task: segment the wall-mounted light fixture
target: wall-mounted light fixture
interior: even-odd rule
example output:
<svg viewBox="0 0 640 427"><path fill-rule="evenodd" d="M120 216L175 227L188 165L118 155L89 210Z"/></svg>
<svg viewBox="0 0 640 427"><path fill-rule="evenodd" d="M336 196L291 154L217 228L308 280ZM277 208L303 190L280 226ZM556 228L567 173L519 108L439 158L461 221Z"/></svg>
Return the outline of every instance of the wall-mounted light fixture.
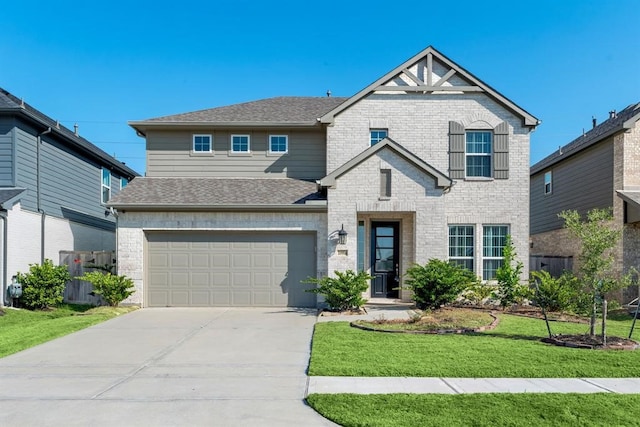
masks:
<svg viewBox="0 0 640 427"><path fill-rule="evenodd" d="M341 229L341 230L338 231L338 242L341 246L342 245L346 244L347 240L347 236L348 234L344 229L343 223Z"/></svg>

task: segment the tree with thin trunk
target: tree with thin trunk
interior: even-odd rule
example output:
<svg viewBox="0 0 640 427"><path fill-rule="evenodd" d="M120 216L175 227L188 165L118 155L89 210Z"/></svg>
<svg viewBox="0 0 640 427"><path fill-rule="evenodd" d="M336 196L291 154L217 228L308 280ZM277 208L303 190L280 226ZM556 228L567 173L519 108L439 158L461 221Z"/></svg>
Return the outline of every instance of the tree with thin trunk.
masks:
<svg viewBox="0 0 640 427"><path fill-rule="evenodd" d="M618 280L612 266L614 260L612 250L618 242L622 234L622 230L614 225L611 207L607 209L595 209L588 211L585 219L575 210L562 211L558 216L565 221L564 225L572 235L580 240L581 248L578 258L580 262L579 277L591 300L591 308L590 335L594 337L598 304L602 307L602 335L603 345L606 345L607 292L623 287L629 283L628 275Z"/></svg>

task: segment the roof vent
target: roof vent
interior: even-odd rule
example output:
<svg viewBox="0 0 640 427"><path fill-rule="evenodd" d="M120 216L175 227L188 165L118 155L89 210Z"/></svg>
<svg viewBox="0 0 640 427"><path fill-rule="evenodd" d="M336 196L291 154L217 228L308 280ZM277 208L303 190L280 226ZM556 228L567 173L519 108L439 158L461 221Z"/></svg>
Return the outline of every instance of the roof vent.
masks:
<svg viewBox="0 0 640 427"><path fill-rule="evenodd" d="M59 129L60 129L60 125L59 120L56 120L56 128Z"/></svg>
<svg viewBox="0 0 640 427"><path fill-rule="evenodd" d="M597 124L597 120L594 115L593 117L592 115L592 124L593 128L595 128Z"/></svg>
<svg viewBox="0 0 640 427"><path fill-rule="evenodd" d="M21 99L20 108L24 109L25 107L24 99L22 97Z"/></svg>
<svg viewBox="0 0 640 427"><path fill-rule="evenodd" d="M78 133L78 129L79 127L77 123L75 123L74 126L74 132L75 136L76 136L80 135Z"/></svg>
<svg viewBox="0 0 640 427"><path fill-rule="evenodd" d="M326 93L327 97L331 97L331 91L329 90L328 89Z"/></svg>
<svg viewBox="0 0 640 427"><path fill-rule="evenodd" d="M616 110L612 110L610 111L609 112L609 118L612 119L617 117L617 114Z"/></svg>

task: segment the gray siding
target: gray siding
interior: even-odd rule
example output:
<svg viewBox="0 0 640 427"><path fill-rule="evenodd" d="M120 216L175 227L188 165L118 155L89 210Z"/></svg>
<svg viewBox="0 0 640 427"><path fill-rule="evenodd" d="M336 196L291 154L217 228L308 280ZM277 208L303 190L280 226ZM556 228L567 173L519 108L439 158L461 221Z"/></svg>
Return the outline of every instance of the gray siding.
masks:
<svg viewBox="0 0 640 427"><path fill-rule="evenodd" d="M101 203L101 174L102 166L63 145L50 135L44 135L40 153L41 159L40 169L41 177L41 208L49 215L109 230L116 229L113 217L105 217L105 207ZM21 200L22 208L32 211L37 211L36 145L36 132L25 125L24 129L16 128L16 160L17 174L16 185L27 189ZM120 177L112 174L111 188L113 195L120 190Z"/></svg>
<svg viewBox="0 0 640 427"><path fill-rule="evenodd" d="M149 131L147 135L147 176L152 177L285 177L300 179L318 179L324 177L326 170L326 149L325 134L323 129L312 130L278 129L254 131L248 130L217 130L201 128L193 131ZM213 155L191 155L193 134L211 134L213 138ZM250 134L250 155L242 154L230 154L230 138L232 134ZM269 135L288 135L289 152L284 155L268 154Z"/></svg>
<svg viewBox="0 0 640 427"><path fill-rule="evenodd" d="M563 210L574 209L583 214L594 208L605 208L613 206L613 143L611 138L602 142L532 176L530 180L530 199L531 203L530 230L531 235L562 228L564 222L556 216ZM544 195L544 173L552 170L552 193Z"/></svg>
<svg viewBox="0 0 640 427"><path fill-rule="evenodd" d="M0 117L0 186L14 186L15 182L14 173L15 171L14 166L13 133L13 119L6 117Z"/></svg>

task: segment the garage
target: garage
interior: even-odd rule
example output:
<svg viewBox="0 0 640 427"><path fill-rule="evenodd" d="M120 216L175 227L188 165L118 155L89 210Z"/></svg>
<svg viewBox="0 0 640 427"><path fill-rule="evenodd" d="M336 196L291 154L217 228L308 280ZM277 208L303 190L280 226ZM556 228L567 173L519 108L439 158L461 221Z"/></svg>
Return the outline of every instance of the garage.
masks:
<svg viewBox="0 0 640 427"><path fill-rule="evenodd" d="M147 276L145 294L146 305L152 307L264 306L275 307L316 307L316 295L305 291L314 285L299 283L308 277L316 275L315 233L292 232L257 232L159 231L146 233L147 242L146 251Z"/></svg>

